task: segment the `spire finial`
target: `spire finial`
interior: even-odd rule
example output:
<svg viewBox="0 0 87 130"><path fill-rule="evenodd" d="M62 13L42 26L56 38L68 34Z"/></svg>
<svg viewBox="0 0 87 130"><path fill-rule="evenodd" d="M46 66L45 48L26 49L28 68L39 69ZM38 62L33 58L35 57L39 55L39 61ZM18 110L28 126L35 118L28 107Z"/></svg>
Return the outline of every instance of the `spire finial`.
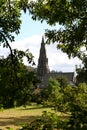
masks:
<svg viewBox="0 0 87 130"><path fill-rule="evenodd" d="M44 36L42 36L42 44L44 44Z"/></svg>

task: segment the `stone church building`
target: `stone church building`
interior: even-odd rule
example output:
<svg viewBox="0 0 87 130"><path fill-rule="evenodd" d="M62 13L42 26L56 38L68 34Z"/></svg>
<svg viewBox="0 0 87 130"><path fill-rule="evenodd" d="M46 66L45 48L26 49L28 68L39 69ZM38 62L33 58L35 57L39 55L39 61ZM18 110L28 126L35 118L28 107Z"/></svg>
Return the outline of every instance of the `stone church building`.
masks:
<svg viewBox="0 0 87 130"><path fill-rule="evenodd" d="M44 37L42 37L42 39L40 51L38 62L37 71L38 78L40 79L41 83L39 84L38 85L39 88L46 88L48 83L49 78L52 78L50 77L55 78L59 76L63 76L66 77L69 83L72 84L73 84L74 76L74 72L58 72L54 73L56 72L52 73L51 73L49 68L47 55L46 54L46 50L44 41Z"/></svg>

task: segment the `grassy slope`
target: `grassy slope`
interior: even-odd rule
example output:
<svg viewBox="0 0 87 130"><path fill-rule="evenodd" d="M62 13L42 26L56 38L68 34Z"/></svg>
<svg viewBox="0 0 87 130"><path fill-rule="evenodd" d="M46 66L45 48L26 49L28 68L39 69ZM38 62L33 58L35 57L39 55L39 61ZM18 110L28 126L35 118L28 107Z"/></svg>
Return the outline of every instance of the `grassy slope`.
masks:
<svg viewBox="0 0 87 130"><path fill-rule="evenodd" d="M40 116L41 116L43 111L53 111L49 108L43 108L40 106L28 106L26 109L23 107L16 108L3 110L4 111L0 111L0 130L2 129L3 130L7 130L8 127L10 127L14 129L15 130L17 129L15 128L20 128L20 126L26 123L28 123L35 119L36 118Z"/></svg>

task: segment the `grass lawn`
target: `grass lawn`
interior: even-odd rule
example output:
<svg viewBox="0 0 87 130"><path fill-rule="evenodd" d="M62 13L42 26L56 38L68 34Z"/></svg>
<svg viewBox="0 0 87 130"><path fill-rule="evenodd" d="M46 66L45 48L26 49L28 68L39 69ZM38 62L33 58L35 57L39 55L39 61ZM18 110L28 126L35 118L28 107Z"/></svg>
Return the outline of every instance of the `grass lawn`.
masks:
<svg viewBox="0 0 87 130"><path fill-rule="evenodd" d="M40 116L41 116L43 111L50 111L54 112L49 108L44 108L40 105L35 106L36 105L31 106L27 106L26 110L24 107L19 107L10 109L6 109L2 111L0 111L0 130L8 130L6 129L10 127L14 129L12 130L16 130L16 129L21 127L21 125L31 122L31 121Z"/></svg>

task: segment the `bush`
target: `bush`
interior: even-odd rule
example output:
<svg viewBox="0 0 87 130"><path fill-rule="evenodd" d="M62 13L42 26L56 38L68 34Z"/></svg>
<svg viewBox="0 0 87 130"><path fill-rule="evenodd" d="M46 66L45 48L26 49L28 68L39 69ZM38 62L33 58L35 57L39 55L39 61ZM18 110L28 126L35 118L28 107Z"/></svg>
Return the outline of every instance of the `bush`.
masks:
<svg viewBox="0 0 87 130"><path fill-rule="evenodd" d="M49 90L51 90L50 93L48 100L49 98L49 104L50 106L50 103L55 110L55 106L57 111L65 112L69 112L71 116L66 120L62 119L64 118L60 118L54 113L50 113L44 112L41 118L37 119L28 126L28 129L25 130L29 130L57 130L61 129L62 130L87 130L87 85L84 83L82 83L77 86L72 87L69 85L67 85L61 92L61 88L58 87L56 88L57 83L55 86L52 86L53 82L53 80L51 80L50 85L51 86Z"/></svg>
<svg viewBox="0 0 87 130"><path fill-rule="evenodd" d="M67 121L66 123L66 120L59 119L57 115L54 113L44 111L41 117L42 118L39 118L35 120L28 125L23 126L22 129L19 130L55 130L53 129L58 130L60 129L63 130L66 125Z"/></svg>

